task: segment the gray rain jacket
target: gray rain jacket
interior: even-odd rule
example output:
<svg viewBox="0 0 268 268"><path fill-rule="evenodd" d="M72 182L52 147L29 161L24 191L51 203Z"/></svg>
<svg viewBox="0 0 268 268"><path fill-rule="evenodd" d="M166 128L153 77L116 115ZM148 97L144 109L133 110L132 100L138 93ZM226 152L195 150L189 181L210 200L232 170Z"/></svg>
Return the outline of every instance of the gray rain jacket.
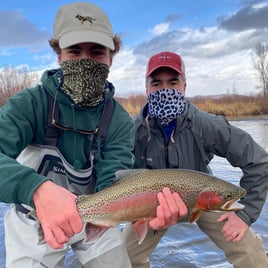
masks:
<svg viewBox="0 0 268 268"><path fill-rule="evenodd" d="M198 110L193 104L187 103L185 111L182 116L177 118L176 127L171 139L168 138L159 121L155 119L149 119L147 126L145 118L147 114L147 105L143 108L139 115L134 119L136 131L135 138L135 155L136 159L135 168L148 168L152 169L165 168L178 168L209 172L208 166L214 155L226 158L232 166L241 168L243 175L240 181L240 186L247 190L247 196L240 201L246 206L244 210L237 212L238 216L249 225L257 220L266 199L268 184L268 155L262 147L258 145L248 133L230 124L224 117L211 114Z"/></svg>

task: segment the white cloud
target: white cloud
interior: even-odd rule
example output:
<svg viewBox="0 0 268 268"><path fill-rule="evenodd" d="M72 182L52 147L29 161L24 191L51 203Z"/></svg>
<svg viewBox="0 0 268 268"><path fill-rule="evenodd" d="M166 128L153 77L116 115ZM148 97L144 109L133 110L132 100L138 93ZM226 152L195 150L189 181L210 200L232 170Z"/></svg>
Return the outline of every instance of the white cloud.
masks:
<svg viewBox="0 0 268 268"><path fill-rule="evenodd" d="M137 47L131 49L129 48L122 51L117 55L114 61L114 65L111 71L110 78L116 87L116 94L123 97L133 94L145 94L144 78L147 61L152 54L165 50L170 50L179 53L183 58L186 64L187 86L187 96L223 94L226 93L234 93L248 95L260 93L260 89L256 89L257 83L255 71L253 67L251 55L255 42L260 41L260 34L255 30L250 30L239 32L229 32L212 26L211 28L199 29L186 28L168 32L141 44ZM262 32L261 38L266 38Z"/></svg>
<svg viewBox="0 0 268 268"><path fill-rule="evenodd" d="M256 79L253 67L251 63L251 59L248 52L244 51L245 52L238 52L233 54L215 58L198 60L193 57L187 57L186 60L187 82L187 96L222 94L227 93L234 93L246 95L256 94L260 91L256 89Z"/></svg>
<svg viewBox="0 0 268 268"><path fill-rule="evenodd" d="M0 52L0 56L7 57L7 56L11 56L13 53L11 49L1 49Z"/></svg>
<svg viewBox="0 0 268 268"><path fill-rule="evenodd" d="M268 6L268 3L266 2L261 2L259 3L253 4L252 8L256 10L258 10L264 8Z"/></svg>
<svg viewBox="0 0 268 268"><path fill-rule="evenodd" d="M170 24L169 22L165 22L158 24L151 30L150 31L153 35L157 36L162 34L168 32Z"/></svg>
<svg viewBox="0 0 268 268"><path fill-rule="evenodd" d="M126 97L130 95L142 94L145 93L144 84L145 69L145 65L141 65L137 63L137 57L133 54L133 50L128 48L124 48L115 56L110 72L109 76L109 80L114 84L116 93L117 96Z"/></svg>
<svg viewBox="0 0 268 268"><path fill-rule="evenodd" d="M33 60L39 63L39 66L43 66L44 69L51 69L58 68L59 66L57 57L56 53L55 53L51 51L41 55L42 54L37 54L33 55Z"/></svg>

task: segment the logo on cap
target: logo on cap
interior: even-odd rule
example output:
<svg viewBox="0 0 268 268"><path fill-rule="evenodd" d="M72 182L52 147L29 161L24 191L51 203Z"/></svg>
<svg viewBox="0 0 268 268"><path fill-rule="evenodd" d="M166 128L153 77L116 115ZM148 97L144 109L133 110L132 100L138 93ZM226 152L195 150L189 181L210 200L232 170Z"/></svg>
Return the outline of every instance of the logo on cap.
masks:
<svg viewBox="0 0 268 268"><path fill-rule="evenodd" d="M171 59L171 56L170 56L166 54L162 53L158 58L159 58L159 60L165 61Z"/></svg>
<svg viewBox="0 0 268 268"><path fill-rule="evenodd" d="M84 16L77 14L75 18L76 18L81 21L81 25L83 25L85 21L88 21L91 25L93 22L93 21L97 20L89 16Z"/></svg>

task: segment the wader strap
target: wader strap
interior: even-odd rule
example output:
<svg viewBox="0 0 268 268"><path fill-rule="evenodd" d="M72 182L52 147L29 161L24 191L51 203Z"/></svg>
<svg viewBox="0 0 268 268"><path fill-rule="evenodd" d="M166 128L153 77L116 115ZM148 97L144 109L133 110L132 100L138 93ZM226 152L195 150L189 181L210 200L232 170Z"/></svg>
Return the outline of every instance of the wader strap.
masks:
<svg viewBox="0 0 268 268"><path fill-rule="evenodd" d="M114 106L114 102L113 99L110 99L105 102L104 107L101 118L99 126L100 136L102 141L104 141L106 139L108 131L109 125L113 110Z"/></svg>
<svg viewBox="0 0 268 268"><path fill-rule="evenodd" d="M56 148L58 138L60 135L62 131L62 130L56 127L52 124L52 116L54 100L50 94L46 91L45 91L47 96L48 106L48 113L46 126L45 135L45 145L55 146ZM57 122L59 122L59 111L58 106L56 103L54 113L54 117Z"/></svg>
<svg viewBox="0 0 268 268"><path fill-rule="evenodd" d="M15 206L16 210L24 214L28 215L29 218L33 220L35 220L35 218L34 218L30 215L27 214L31 211L23 206L24 205L19 204L15 204Z"/></svg>
<svg viewBox="0 0 268 268"><path fill-rule="evenodd" d="M19 204L15 204L16 210L21 212L25 214L27 214L31 211L23 206L24 205Z"/></svg>

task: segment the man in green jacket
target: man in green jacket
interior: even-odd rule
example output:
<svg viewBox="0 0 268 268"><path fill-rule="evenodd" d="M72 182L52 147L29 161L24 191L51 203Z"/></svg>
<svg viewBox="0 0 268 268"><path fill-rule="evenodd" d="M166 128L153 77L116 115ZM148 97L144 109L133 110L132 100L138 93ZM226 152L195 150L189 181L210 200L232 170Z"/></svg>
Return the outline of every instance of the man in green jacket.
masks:
<svg viewBox="0 0 268 268"><path fill-rule="evenodd" d="M119 228L111 228L95 241L86 242L82 221L77 210L75 201L78 194L88 194L100 191L113 183L116 170L127 169L133 167L133 123L130 117L120 104L113 99L114 87L107 79L113 56L120 50L120 38L114 34L108 18L97 6L89 3L79 2L62 6L56 16L54 26L54 35L49 44L57 54L60 69L44 71L41 85L23 90L8 100L7 104L0 109L0 201L15 204L5 215L6 268L25 267L63 267L64 257L70 245L75 252L83 267L111 267L111 260L115 268L124 268L131 267ZM100 136L102 131L101 119L107 104L113 102L113 109L110 113L109 127L105 140ZM155 228L165 219L164 213L151 221L151 225ZM38 244L38 230L41 223L46 243ZM27 214L34 207L40 223Z"/></svg>
<svg viewBox="0 0 268 268"><path fill-rule="evenodd" d="M268 267L268 262L261 238L256 235L249 226L256 221L261 211L267 195L268 179L268 154L252 138L249 134L240 129L233 126L223 117L210 114L199 110L192 104L185 100L186 79L184 63L179 55L171 52L162 52L151 57L148 63L146 78L146 85L147 103L135 120L135 140L134 144L135 162L135 168L147 168L151 169L168 168L181 168L206 172L210 172L208 165L215 154L226 159L234 166L241 168L243 175L240 181L240 185L247 190L247 196L240 201L246 208L238 212L219 213L205 212L197 222L199 228L207 234L225 253L227 260L237 268L261 268ZM131 225L127 225L123 234L133 268L149 268L149 256L167 230L160 230L155 234L152 229L140 246Z"/></svg>

